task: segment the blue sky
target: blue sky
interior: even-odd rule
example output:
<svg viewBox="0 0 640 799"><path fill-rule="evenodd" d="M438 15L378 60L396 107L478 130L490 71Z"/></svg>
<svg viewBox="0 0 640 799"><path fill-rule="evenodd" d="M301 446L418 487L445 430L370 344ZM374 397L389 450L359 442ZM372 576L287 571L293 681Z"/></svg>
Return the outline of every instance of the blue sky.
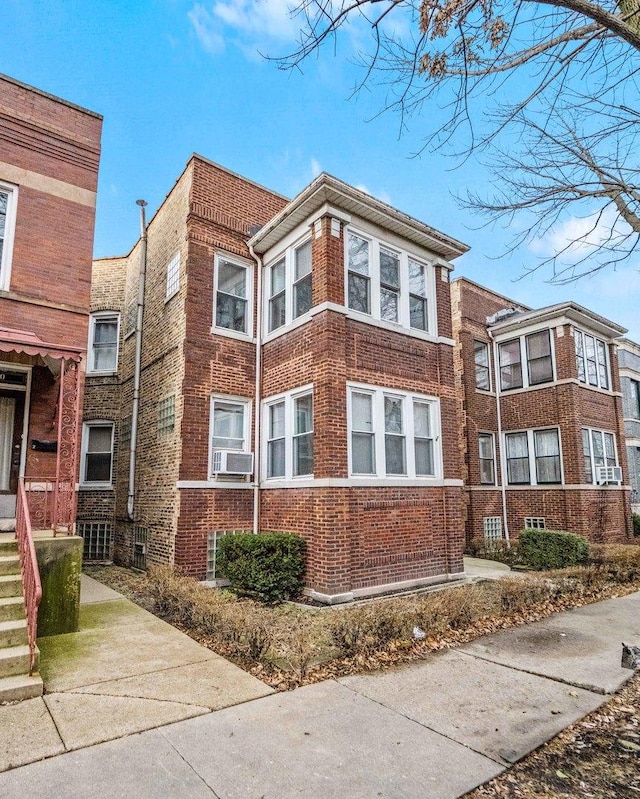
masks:
<svg viewBox="0 0 640 799"><path fill-rule="evenodd" d="M441 110L431 105L409 122L409 130L399 136L399 119L392 114L377 115L384 102L384 90L374 87L349 99L360 74L351 60L363 31L354 30L341 39L335 57L331 47L307 63L303 73L282 72L259 55L258 50L276 54L290 51L297 27L287 15L287 0L83 0L2 0L0 7L0 72L101 113L104 118L95 243L96 257L127 252L138 235L137 197L147 199L152 214L170 189L193 151L291 198L323 170L468 243L472 251L457 261L455 271L523 303L536 307L572 299L628 327L630 337L640 341L640 263L636 262L566 287L549 285L550 270L523 277L525 270L562 243L567 232L587 229L585 219L569 218L549 236L500 259L514 231L502 227L480 228L481 220L457 205L453 195L485 188L491 176L473 161L460 166L438 154L416 156L432 123L441 118Z"/></svg>

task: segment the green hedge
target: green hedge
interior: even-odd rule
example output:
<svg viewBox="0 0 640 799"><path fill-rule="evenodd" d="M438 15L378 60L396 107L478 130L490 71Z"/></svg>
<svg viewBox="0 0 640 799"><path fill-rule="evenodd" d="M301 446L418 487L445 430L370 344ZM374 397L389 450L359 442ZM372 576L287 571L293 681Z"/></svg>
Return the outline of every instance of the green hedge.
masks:
<svg viewBox="0 0 640 799"><path fill-rule="evenodd" d="M219 568L231 582L231 589L237 594L250 597L268 603L276 603L299 596L302 591L305 565L305 541L297 535L286 533L272 533L252 534L243 534L225 535L220 540L217 556Z"/></svg>
<svg viewBox="0 0 640 799"><path fill-rule="evenodd" d="M640 514L633 513L633 535L640 538Z"/></svg>
<svg viewBox="0 0 640 799"><path fill-rule="evenodd" d="M589 560L589 544L583 537L564 531L525 529L520 535L518 543L519 554L523 562L532 569L539 570L555 569L584 564Z"/></svg>

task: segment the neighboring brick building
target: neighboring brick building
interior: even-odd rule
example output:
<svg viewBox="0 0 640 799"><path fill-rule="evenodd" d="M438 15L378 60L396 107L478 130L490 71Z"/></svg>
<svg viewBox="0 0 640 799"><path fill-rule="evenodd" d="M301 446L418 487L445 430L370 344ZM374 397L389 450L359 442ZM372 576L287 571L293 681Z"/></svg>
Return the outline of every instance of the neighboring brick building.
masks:
<svg viewBox="0 0 640 799"><path fill-rule="evenodd" d="M624 541L631 535L631 527L622 402L615 343L625 329L570 301L534 311L461 277L452 283L453 326L456 343L455 363L461 415L461 450L465 469L467 542L506 537L515 538L524 527L542 527L572 531L595 541Z"/></svg>
<svg viewBox="0 0 640 799"><path fill-rule="evenodd" d="M88 382L85 406L85 437L92 435L97 447L82 459L80 520L94 555L108 555L111 532L115 560L129 564L169 563L201 579L214 578L216 537L237 529L284 530L301 534L308 542L307 590L323 601L337 601L385 589L446 579L463 571L462 482L458 448L442 445L457 438L449 275L450 261L467 250L464 245L326 174L321 175L291 202L198 156L194 156L148 227L146 241L140 240L128 256L95 262ZM137 290L146 247L146 265L134 495L127 501L134 402ZM104 457L104 472L87 477L87 458Z"/></svg>
<svg viewBox="0 0 640 799"><path fill-rule="evenodd" d="M102 117L5 76L0 76L0 384L0 513L3 529L12 529L15 522L16 496L20 479L24 479L33 527L74 530L80 420L89 310L93 233Z"/></svg>
<svg viewBox="0 0 640 799"><path fill-rule="evenodd" d="M629 470L629 481L631 488L631 500L633 512L640 513L640 345L627 339L619 339L617 343L620 380L623 398L623 409L626 451Z"/></svg>

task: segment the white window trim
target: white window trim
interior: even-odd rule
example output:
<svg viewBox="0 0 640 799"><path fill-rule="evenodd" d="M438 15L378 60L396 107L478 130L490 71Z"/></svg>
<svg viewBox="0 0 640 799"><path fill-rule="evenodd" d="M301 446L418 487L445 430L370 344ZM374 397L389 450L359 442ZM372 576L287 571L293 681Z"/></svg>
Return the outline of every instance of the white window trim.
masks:
<svg viewBox="0 0 640 799"><path fill-rule="evenodd" d="M314 479L314 474L293 475L294 405L295 400L304 396L310 395L314 398L313 425L311 432L315 432L315 400L312 383L292 390L268 397L262 401L262 433L260 473L264 482L268 484L283 482L295 483L301 481L310 481ZM268 477L269 408L273 405L284 401L285 405L284 419L285 423L284 439L285 443L285 474L281 476Z"/></svg>
<svg viewBox="0 0 640 799"><path fill-rule="evenodd" d="M0 181L0 189L8 193L7 209L2 257L0 259L0 290L5 291L9 291L10 287L12 266L12 261L14 244L18 197L18 186Z"/></svg>
<svg viewBox="0 0 640 799"><path fill-rule="evenodd" d="M585 379L583 382L577 375L576 379L580 386L593 390L598 390L608 392L613 392L609 346L607 340L596 335L582 328L573 326L574 350L574 356L577 362L577 334L582 335L583 351L583 364L585 372ZM588 377L586 350L586 344L584 340L584 336L588 336L594 339L594 345L596 349L596 367L597 385L589 384ZM604 344L606 367L608 386L604 387L600 385L600 375L598 367L597 354L597 342Z"/></svg>
<svg viewBox="0 0 640 799"><path fill-rule="evenodd" d="M556 425L549 425L530 429L510 430L504 431L502 435L502 444L504 456L504 485L508 488L523 488L531 486L536 486L547 487L551 489L565 484L563 456L562 437L560 427ZM549 430L556 430L558 434L558 439L560 466L560 483L537 482L536 461L534 439L534 433ZM529 470L529 475L530 479L529 483L510 483L508 476L508 460L509 462L506 440L508 435L526 433L527 437Z"/></svg>
<svg viewBox="0 0 640 799"><path fill-rule="evenodd" d="M347 442L348 471L349 479L355 481L382 481L390 483L409 480L430 483L443 480L443 467L442 462L440 401L437 397L383 387L349 382L347 386L347 413L348 419ZM375 463L375 474L353 474L352 467L352 393L370 394L372 398L372 410ZM405 442L406 474L386 474L385 466L384 396L394 397L403 399L403 419ZM430 420L434 444L433 449L434 475L415 475L415 431L413 415L413 401L429 404L430 410Z"/></svg>
<svg viewBox="0 0 640 799"><path fill-rule="evenodd" d="M284 249L279 250L273 258L270 254L269 261L265 266L265 272L263 278L263 340L267 341L310 320L312 316L313 303L308 311L294 318L295 251L307 243L314 241L310 231L305 231L303 235L298 237ZM285 323L279 327L269 330L269 319L271 280L272 268L283 260L285 261L285 279L284 284L285 306ZM312 257L311 272L312 288L314 269Z"/></svg>
<svg viewBox="0 0 640 799"><path fill-rule="evenodd" d="M478 440L479 475L479 485L489 487L497 485L498 467L496 444L496 436L493 431L477 430ZM480 442L480 436L490 436L492 444L493 467L494 477L493 482L489 483L482 483L482 471L480 467L480 462L484 459L481 457Z"/></svg>
<svg viewBox="0 0 640 799"><path fill-rule="evenodd" d="M254 268L255 264L235 255L220 251L215 254L214 261L213 311L212 326L212 333L246 341L253 341L254 286ZM220 258L246 270L246 300L247 304L246 325L246 332L233 330L216 324L217 310L218 276L218 266Z"/></svg>
<svg viewBox="0 0 640 799"><path fill-rule="evenodd" d="M181 254L179 249L170 259L167 264L166 277L166 291L165 302L167 302L179 292L181 283L180 277L181 265Z"/></svg>
<svg viewBox="0 0 640 799"><path fill-rule="evenodd" d="M596 474L596 469L593 448L593 442L592 433L598 433L602 435L603 452L605 453L605 466L606 464L606 451L604 441L604 434L612 435L614 448L615 466L620 466L617 437L615 431L589 427L581 426L580 431L581 472L584 472L583 460L584 458L582 436L582 431L586 429L589 433L589 442L592 480L588 485L597 485Z"/></svg>
<svg viewBox="0 0 640 799"><path fill-rule="evenodd" d="M431 337L437 336L438 326L436 294L435 264L432 260L415 254L389 241L367 232L356 226L349 225L344 228L344 303L349 316L365 323L377 323L399 332L412 331ZM348 253L348 238L350 233L369 242L370 314L349 308L349 295L348 276L349 272ZM380 248L393 252L399 256L399 283L398 322L381 319L380 300ZM428 329L424 330L410 326L409 280L409 258L425 267L425 274Z"/></svg>
<svg viewBox="0 0 640 799"><path fill-rule="evenodd" d="M553 327L546 326L534 329L529 329L525 332L515 335L506 336L496 341L495 385L498 392L502 394L510 394L517 391L530 390L549 387L557 382L557 374L555 354L555 345ZM526 342L527 337L546 330L549 334L551 363L552 367L552 379L545 382L530 384ZM522 381L522 386L506 389L502 388L500 360L500 346L515 340L519 340Z"/></svg>
<svg viewBox="0 0 640 799"><path fill-rule="evenodd" d="M221 448L213 448L213 437L214 405L215 401L231 403L243 406L244 411L243 424L243 448L237 452L252 452L252 436L251 438L252 416L252 407L253 403L251 399L234 395L213 394L210 398L209 431L208 444L208 461L207 472L209 480L217 480L218 475L212 471L214 451L220 451Z"/></svg>
<svg viewBox="0 0 640 799"><path fill-rule="evenodd" d="M80 480L80 487L84 489L109 489L113 487L114 458L115 428L115 422L108 420L91 420L83 422L82 432L81 455ZM89 428L97 427L110 428L111 432L111 452L110 475L109 481L86 481L86 462L89 433Z"/></svg>
<svg viewBox="0 0 640 799"><path fill-rule="evenodd" d="M87 375L112 375L118 373L121 316L120 312L106 310L91 313L89 323L89 336L87 356ZM115 319L117 324L116 337L116 347L115 368L107 370L99 370L94 368L94 346L95 326L97 321L105 320L108 319Z"/></svg>

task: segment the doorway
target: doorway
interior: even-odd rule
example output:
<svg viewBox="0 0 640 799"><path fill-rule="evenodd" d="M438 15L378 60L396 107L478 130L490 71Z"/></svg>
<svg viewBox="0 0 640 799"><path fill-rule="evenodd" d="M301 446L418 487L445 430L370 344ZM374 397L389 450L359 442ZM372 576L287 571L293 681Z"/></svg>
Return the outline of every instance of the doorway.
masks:
<svg viewBox="0 0 640 799"><path fill-rule="evenodd" d="M0 519L15 519L15 514L17 489L21 463L25 397L25 393L5 390L0 390Z"/></svg>

